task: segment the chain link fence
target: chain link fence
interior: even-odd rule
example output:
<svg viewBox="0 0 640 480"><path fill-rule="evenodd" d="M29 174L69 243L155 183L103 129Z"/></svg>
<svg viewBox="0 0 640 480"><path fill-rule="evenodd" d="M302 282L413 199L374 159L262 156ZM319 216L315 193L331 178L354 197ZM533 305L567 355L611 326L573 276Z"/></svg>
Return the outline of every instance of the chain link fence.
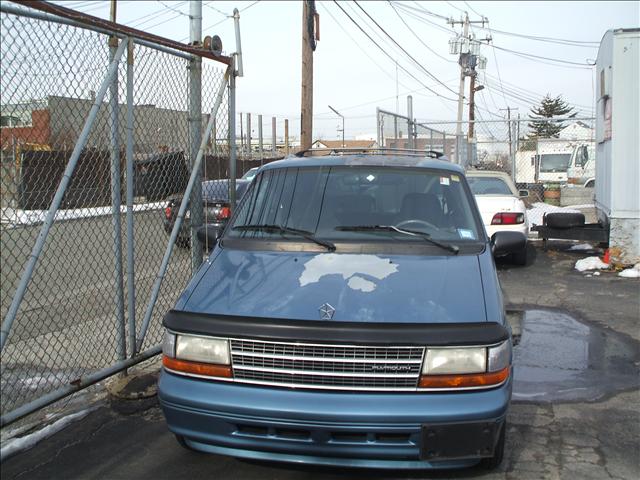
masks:
<svg viewBox="0 0 640 480"><path fill-rule="evenodd" d="M463 135L460 151L460 163L468 168L503 171L509 174L519 189L528 190L531 202L544 202L563 206L593 203L593 188L595 180L594 118L571 118L540 122L533 118L507 120L477 121L473 123L472 137L469 137L469 122L462 122ZM423 125L442 131L455 143L457 122L428 122ZM535 128L542 128L554 132L544 135L536 134ZM454 150L451 158L454 162L457 158Z"/></svg>
<svg viewBox="0 0 640 480"><path fill-rule="evenodd" d="M202 58L201 121L197 122L189 111L189 98L193 93L188 74L195 60L189 54L140 42L125 36L111 37L103 30L74 22L50 21L43 15L25 15L4 5L0 14L1 94L1 303L3 345L0 378L3 424L91 382L100 374L157 353L162 334L161 317L173 304L193 273L188 211L173 252L166 247L190 178L194 156L192 128L204 130L215 103L218 107L211 136L204 147L201 171L204 181L214 181L203 199L228 201L228 182L214 182L228 177L230 158L229 127L229 90L221 63ZM165 281L157 293L153 291L165 254L169 253ZM49 209L63 192L57 211ZM43 249L33 258L40 241ZM77 163L69 176L69 164Z"/></svg>
<svg viewBox="0 0 640 480"><path fill-rule="evenodd" d="M518 188L529 192L531 202L545 202L562 206L592 204L595 181L595 143L594 118L557 118L549 121L529 118L521 119L462 122L458 133L458 123L411 120L407 117L378 109L377 116L378 146L389 148L429 150L442 153L450 160L468 168L503 171L509 174Z"/></svg>

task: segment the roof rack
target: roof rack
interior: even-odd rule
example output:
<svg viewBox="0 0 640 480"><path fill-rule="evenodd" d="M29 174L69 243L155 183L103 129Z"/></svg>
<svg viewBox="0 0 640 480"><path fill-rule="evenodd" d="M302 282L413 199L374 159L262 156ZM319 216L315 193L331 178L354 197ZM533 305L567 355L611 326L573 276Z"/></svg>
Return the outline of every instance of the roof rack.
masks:
<svg viewBox="0 0 640 480"><path fill-rule="evenodd" d="M302 150L293 154L297 157L302 157L318 155L319 156L333 155L356 154L387 155L391 155L395 154L411 156L428 157L438 159L444 156L444 153L432 150L403 149L399 148L371 147L362 148L346 147L341 147L337 148L315 148Z"/></svg>

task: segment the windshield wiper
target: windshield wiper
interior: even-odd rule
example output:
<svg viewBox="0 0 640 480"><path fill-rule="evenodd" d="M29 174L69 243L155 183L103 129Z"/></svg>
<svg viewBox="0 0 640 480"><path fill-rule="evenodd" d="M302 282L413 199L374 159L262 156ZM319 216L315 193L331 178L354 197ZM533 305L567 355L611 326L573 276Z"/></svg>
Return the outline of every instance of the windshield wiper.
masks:
<svg viewBox="0 0 640 480"><path fill-rule="evenodd" d="M272 224L263 224L261 225L242 225L233 227L232 230L245 231L257 231L261 230L266 231L273 231L281 233L290 233L304 238L319 245L323 246L332 252L336 250L335 244L326 240L322 240L315 237L312 232L278 225Z"/></svg>
<svg viewBox="0 0 640 480"><path fill-rule="evenodd" d="M421 237L424 240L443 249L447 250L455 254L459 254L459 247L451 244L442 243L431 238L430 234L413 230L403 229L389 225L361 225L359 226L341 226L335 227L336 230L343 231L390 231L408 235Z"/></svg>

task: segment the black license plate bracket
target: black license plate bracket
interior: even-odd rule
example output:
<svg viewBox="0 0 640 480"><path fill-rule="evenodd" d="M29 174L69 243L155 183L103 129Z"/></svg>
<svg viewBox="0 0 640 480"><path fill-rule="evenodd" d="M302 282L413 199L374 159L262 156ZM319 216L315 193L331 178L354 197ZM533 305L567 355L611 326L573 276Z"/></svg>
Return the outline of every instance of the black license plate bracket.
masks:
<svg viewBox="0 0 640 480"><path fill-rule="evenodd" d="M422 460L431 461L489 457L493 456L498 431L501 423L493 421L489 422L481 422L467 422L432 424L422 424L421 435L421 447L420 452Z"/></svg>

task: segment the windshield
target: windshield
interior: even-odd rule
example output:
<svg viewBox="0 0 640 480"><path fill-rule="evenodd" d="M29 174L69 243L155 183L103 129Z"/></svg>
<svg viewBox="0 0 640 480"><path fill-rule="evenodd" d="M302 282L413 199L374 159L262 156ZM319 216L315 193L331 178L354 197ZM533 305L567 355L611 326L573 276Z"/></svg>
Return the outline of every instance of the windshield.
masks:
<svg viewBox="0 0 640 480"><path fill-rule="evenodd" d="M418 168L410 168L336 166L271 169L261 173L248 191L227 234L232 237L267 238L290 237L274 228L244 229L234 227L269 225L296 229L312 234L318 239L341 240L424 242L424 236L402 234L392 229L352 229L344 227L390 226L427 234L431 239L460 242L480 240L479 234L467 192L463 186L463 178L457 174Z"/></svg>
<svg viewBox="0 0 640 480"><path fill-rule="evenodd" d="M571 154L544 154L540 156L540 172L561 172L566 171L569 165L571 157Z"/></svg>
<svg viewBox="0 0 640 480"><path fill-rule="evenodd" d="M258 167L254 167L246 172L241 178L247 180L252 180L255 176L258 170Z"/></svg>
<svg viewBox="0 0 640 480"><path fill-rule="evenodd" d="M500 178L494 177L480 177L468 176L467 179L472 192L475 195L513 195L513 193L505 181Z"/></svg>

